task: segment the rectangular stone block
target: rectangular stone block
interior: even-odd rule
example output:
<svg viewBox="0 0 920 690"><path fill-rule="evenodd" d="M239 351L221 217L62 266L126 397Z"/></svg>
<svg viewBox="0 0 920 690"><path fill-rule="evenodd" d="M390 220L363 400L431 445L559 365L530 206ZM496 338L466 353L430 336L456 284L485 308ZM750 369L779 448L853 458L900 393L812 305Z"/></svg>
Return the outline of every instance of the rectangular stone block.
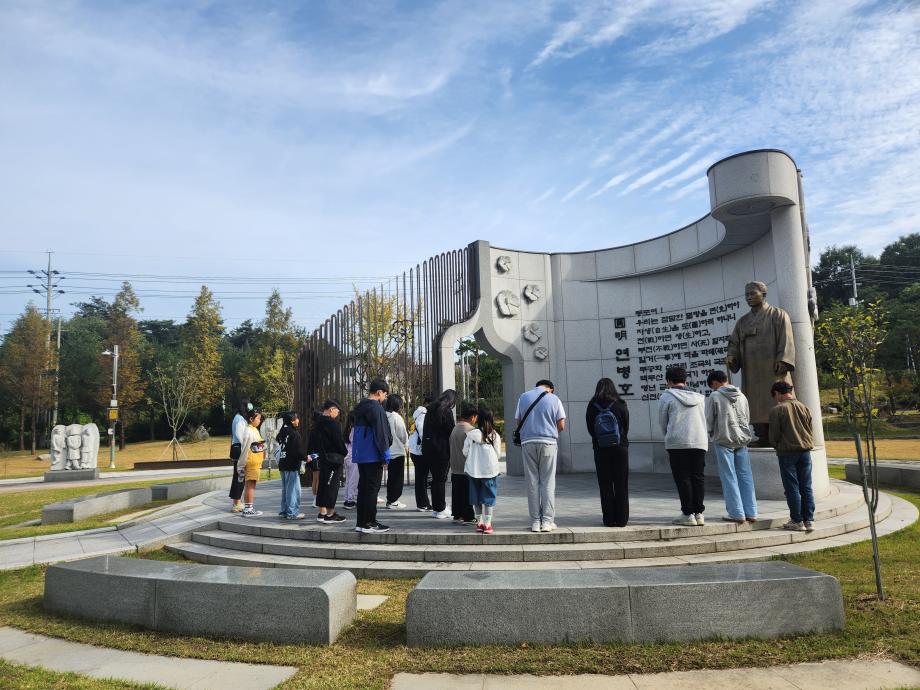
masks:
<svg viewBox="0 0 920 690"><path fill-rule="evenodd" d="M230 637L290 643L331 644L356 615L356 579L350 572L342 570L319 570L249 567L212 566L178 573L173 577L156 580L156 629L182 634Z"/></svg>
<svg viewBox="0 0 920 690"><path fill-rule="evenodd" d="M232 477L228 476L212 477L188 481L166 483L152 486L152 500L178 500L213 491L229 488Z"/></svg>
<svg viewBox="0 0 920 690"><path fill-rule="evenodd" d="M407 640L409 645L517 644L524 642L552 644L593 640L599 642L631 640L628 588L624 587L618 571L609 569L596 571L574 570L429 572L409 594L406 607Z"/></svg>
<svg viewBox="0 0 920 690"><path fill-rule="evenodd" d="M56 482L79 481L94 480L99 478L99 468L95 468L82 470L54 470L44 473L44 482Z"/></svg>
<svg viewBox="0 0 920 690"><path fill-rule="evenodd" d="M625 571L623 576L629 587L634 639L638 641L678 641L712 638L772 638L780 636L839 630L844 626L843 602L839 582L829 575L777 561L748 563L691 565L663 568L639 568Z"/></svg>
<svg viewBox="0 0 920 690"><path fill-rule="evenodd" d="M44 506L42 512L42 524L55 524L79 521L90 517L114 512L149 503L151 499L151 488L139 488L137 489L125 489L84 496Z"/></svg>
<svg viewBox="0 0 920 690"><path fill-rule="evenodd" d="M180 572L197 566L189 564L148 561L107 556L52 565L46 571L43 604L46 611L90 620L127 623L152 628L155 624L156 576L173 577Z"/></svg>

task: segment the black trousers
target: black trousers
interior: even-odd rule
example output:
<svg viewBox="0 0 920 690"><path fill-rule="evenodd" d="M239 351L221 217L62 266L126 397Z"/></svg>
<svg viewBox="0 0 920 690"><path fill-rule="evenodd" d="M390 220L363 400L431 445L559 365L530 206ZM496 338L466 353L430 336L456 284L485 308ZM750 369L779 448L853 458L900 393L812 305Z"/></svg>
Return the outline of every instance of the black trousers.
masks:
<svg viewBox="0 0 920 690"><path fill-rule="evenodd" d="M387 468L386 499L387 503L395 503L401 496L404 488L405 456L396 456L391 458Z"/></svg>
<svg viewBox="0 0 920 690"><path fill-rule="evenodd" d="M411 458L415 468L415 499L417 508L431 508L431 501L429 498L427 484L430 473L430 469L429 464L422 455L411 454Z"/></svg>
<svg viewBox="0 0 920 690"><path fill-rule="evenodd" d="M244 482L241 482L238 477L238 473L236 470L236 461L231 461L234 468L232 473L229 493L229 497L235 501L241 500L244 488Z"/></svg>
<svg viewBox="0 0 920 690"><path fill-rule="evenodd" d="M452 514L455 519L471 520L475 519L475 515L473 507L470 503L469 484L469 478L464 474L457 474L451 473L452 493Z"/></svg>
<svg viewBox="0 0 920 690"><path fill-rule="evenodd" d="M703 513L705 508L704 503L704 472L706 451L701 449L669 449L668 451L671 469L681 502L681 509L684 515Z"/></svg>
<svg viewBox="0 0 920 690"><path fill-rule="evenodd" d="M377 502L376 503L382 480L383 462L357 463L359 474L357 496L357 526L366 527L376 523Z"/></svg>
<svg viewBox="0 0 920 690"><path fill-rule="evenodd" d="M594 449L594 458L597 480L599 485L603 524L608 527L624 527L628 523L629 515L628 484L628 446L614 446L609 448L602 448Z"/></svg>
<svg viewBox="0 0 920 690"><path fill-rule="evenodd" d="M324 460L320 460L319 467L319 483L316 501L317 506L331 511L334 510L338 495L340 486L342 470L342 465L328 462Z"/></svg>
<svg viewBox="0 0 920 690"><path fill-rule="evenodd" d="M440 458L438 457L432 459L429 466L432 475L431 494L431 504L434 511L442 511L446 509L446 484L450 468L449 457Z"/></svg>

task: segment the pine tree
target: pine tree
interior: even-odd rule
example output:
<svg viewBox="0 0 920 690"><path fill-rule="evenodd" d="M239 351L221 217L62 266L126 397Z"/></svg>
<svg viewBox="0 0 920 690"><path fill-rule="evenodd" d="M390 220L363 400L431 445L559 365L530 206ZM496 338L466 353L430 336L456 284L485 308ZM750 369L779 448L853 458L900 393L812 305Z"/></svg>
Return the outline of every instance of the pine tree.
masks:
<svg viewBox="0 0 920 690"><path fill-rule="evenodd" d="M51 363L48 339L48 324L44 317L33 304L29 302L24 313L17 319L0 348L0 379L4 392L4 399L8 398L19 410L19 450L25 450L25 419L30 418L31 434L31 452L35 454L37 446L37 424L39 411L49 404L51 396Z"/></svg>
<svg viewBox="0 0 920 690"><path fill-rule="evenodd" d="M190 313L183 331L183 347L189 368L195 375L191 400L192 408L199 409L209 408L220 400L224 387L224 381L222 376L221 341L224 330L220 303L216 301L208 287L203 285Z"/></svg>
<svg viewBox="0 0 920 690"><path fill-rule="evenodd" d="M137 404L143 397L145 387L141 380L140 372L141 352L144 342L140 334L137 322L131 314L141 311L139 301L130 283L124 282L119 292L114 299L107 315L107 333L103 345L111 351L117 343L119 347L118 376L117 380L118 388L119 425L120 429L119 447L124 450L125 442L125 428ZM100 402L106 406L111 397L111 373L112 362L108 357L99 354L100 368L104 372L99 391Z"/></svg>

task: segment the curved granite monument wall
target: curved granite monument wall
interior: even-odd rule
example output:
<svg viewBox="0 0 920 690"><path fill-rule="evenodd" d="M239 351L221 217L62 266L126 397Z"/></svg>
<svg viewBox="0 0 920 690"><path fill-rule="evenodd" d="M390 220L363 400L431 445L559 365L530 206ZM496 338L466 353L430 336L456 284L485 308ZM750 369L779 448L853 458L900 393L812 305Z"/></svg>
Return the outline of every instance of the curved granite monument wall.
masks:
<svg viewBox="0 0 920 690"><path fill-rule="evenodd" d="M746 283L756 280L768 285L767 301L789 313L796 346L794 381L798 397L811 409L815 422L814 482L817 496L827 494L828 484L809 303L810 270L799 173L793 160L785 152L769 150L743 153L718 162L708 170L711 214L668 235L630 245L590 252L550 254L516 251L478 242L479 306L470 320L451 327L442 338L441 387L453 387L452 349L457 338L474 333L481 344L502 359L506 419L513 419L516 396L542 377L553 380L568 412L568 426L560 441L560 472L594 471L593 456L583 414L599 377L608 376L622 389L630 410L630 465L633 471L670 471L657 422L657 399L664 387L664 368L673 363L688 366L692 386L705 393L705 377L712 368L724 369L725 350L736 320L749 311L744 295ZM758 451L755 458L755 479L762 476L774 484L758 494L773 498L781 489L772 451ZM508 472L521 474L519 450L508 443ZM707 471L715 474L715 462L709 460ZM513 424L506 425L509 442Z"/></svg>

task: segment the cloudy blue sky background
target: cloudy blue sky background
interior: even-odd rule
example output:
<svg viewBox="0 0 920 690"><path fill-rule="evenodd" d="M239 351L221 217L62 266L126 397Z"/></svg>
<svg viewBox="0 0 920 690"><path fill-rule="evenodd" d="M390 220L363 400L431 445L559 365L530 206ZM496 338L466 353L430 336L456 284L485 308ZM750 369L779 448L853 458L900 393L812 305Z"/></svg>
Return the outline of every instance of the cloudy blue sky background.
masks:
<svg viewBox="0 0 920 690"><path fill-rule="evenodd" d="M231 2L50 2L6 0L0 4L0 271L42 267L45 249L55 249L55 267L63 271L240 279L214 286L230 327L259 316L274 281L302 325L311 327L345 301L354 280L393 274L429 256L481 238L502 246L549 251L583 250L628 243L668 232L709 212L705 168L723 156L753 148L782 148L802 167L814 248L853 241L874 252L903 233L920 230L920 3L909 2L727 0L600 2ZM169 278L135 283L147 318L185 318L198 284ZM16 292L22 276L0 272L0 328L4 331L29 298ZM120 280L72 276L62 307L90 292L111 297Z"/></svg>

